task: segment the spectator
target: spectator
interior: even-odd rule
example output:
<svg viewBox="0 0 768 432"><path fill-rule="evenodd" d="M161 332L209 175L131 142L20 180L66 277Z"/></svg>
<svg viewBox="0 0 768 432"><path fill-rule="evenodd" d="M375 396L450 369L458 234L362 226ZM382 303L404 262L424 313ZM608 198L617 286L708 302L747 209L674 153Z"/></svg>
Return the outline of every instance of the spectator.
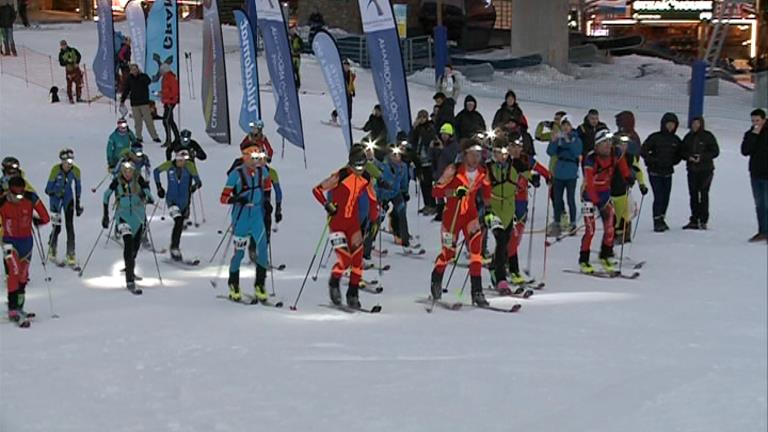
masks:
<svg viewBox="0 0 768 432"><path fill-rule="evenodd" d="M368 133L364 139L373 144L375 152L376 158L382 161L383 157L383 152L387 144L387 139L388 135L385 121L382 116L382 111L380 105L376 104L374 107L371 115L363 127L363 131ZM379 156L382 156L381 160Z"/></svg>
<svg viewBox="0 0 768 432"><path fill-rule="evenodd" d="M460 88L458 80L456 78L453 67L450 64L445 66L444 73L440 76L437 87L437 91L444 93L447 97L452 99L455 101L458 99Z"/></svg>
<svg viewBox="0 0 768 432"><path fill-rule="evenodd" d="M304 44L295 24L290 26L290 43L292 63L296 86L297 89L301 87L300 71L301 55Z"/></svg>
<svg viewBox="0 0 768 432"><path fill-rule="evenodd" d="M665 113L661 120L660 130L650 135L642 145L641 155L644 160L648 170L649 178L654 197L653 206L653 220L655 232L663 232L669 230L665 217L670 198L674 168L681 160L682 141L676 134L679 123L677 116L673 113Z"/></svg>
<svg viewBox="0 0 768 432"><path fill-rule="evenodd" d="M179 131L174 119L173 111L175 107L179 102L179 84L176 76L167 63L163 63L159 69L162 77L161 90L161 101L164 107L163 118L163 124L166 136L163 146L168 147L173 141L179 141ZM173 134L173 139L171 139L171 131Z"/></svg>
<svg viewBox="0 0 768 432"><path fill-rule="evenodd" d="M343 64L344 77L345 81L346 89L348 112L350 123L352 116L352 105L353 99L356 94L356 86L355 88L356 75L354 71L352 71L349 59L344 59Z"/></svg>
<svg viewBox="0 0 768 432"><path fill-rule="evenodd" d="M562 223L564 219L565 205L563 198L563 191L567 193L569 216L567 226L570 234L574 232L576 228L575 222L577 215L575 196L579 167L579 158L582 153L582 144L577 132L573 128L569 118L565 116L561 121L561 132L553 137L547 148L547 155L558 157L554 166L553 177L553 187L554 221L548 229L548 236L560 236Z"/></svg>
<svg viewBox="0 0 768 432"><path fill-rule="evenodd" d="M0 50L0 54L4 55L17 56L17 54L13 34L13 25L16 18L16 12L11 1L0 6L0 36L2 36L2 49Z"/></svg>
<svg viewBox="0 0 768 432"><path fill-rule="evenodd" d="M455 100L447 97L444 93L438 92L432 97L435 102L433 123L436 128L441 128L443 124L449 123L454 127L455 115L454 113L455 109ZM439 133L439 130L435 131Z"/></svg>
<svg viewBox="0 0 768 432"><path fill-rule="evenodd" d="M527 120L518 104L515 92L511 90L508 90L505 96L505 100L495 114L492 123L492 128L495 129L502 127L507 123L508 119L512 117L517 118L523 128L528 129L528 125Z"/></svg>
<svg viewBox="0 0 768 432"><path fill-rule="evenodd" d="M28 0L18 0L18 13L19 17L21 20L24 27L28 28L31 26L30 25L27 14Z"/></svg>
<svg viewBox="0 0 768 432"><path fill-rule="evenodd" d="M526 129L523 128L520 120L515 117L509 117L502 130L506 135L509 142L513 143L519 139L522 140L523 152L529 157L534 157L536 154L533 143L533 139Z"/></svg>
<svg viewBox="0 0 768 432"><path fill-rule="evenodd" d="M119 83L118 87L122 93L124 90L125 83L129 74L129 66L131 62L132 51L131 48L131 41L130 37L124 37L121 45L118 51L117 58L117 63L119 75Z"/></svg>
<svg viewBox="0 0 768 432"><path fill-rule="evenodd" d="M758 232L748 241L753 242L763 242L768 241L768 127L766 127L766 112L760 108L751 112L752 129L745 132L741 147L741 153L745 156L749 156L749 168L752 188L758 221Z"/></svg>
<svg viewBox="0 0 768 432"><path fill-rule="evenodd" d="M595 138L597 131L603 129L608 129L607 125L599 120L599 111L595 109L590 109L582 124L577 129L583 145L582 156L586 156L589 153L594 150Z"/></svg>
<svg viewBox="0 0 768 432"><path fill-rule="evenodd" d="M471 139L476 138L478 134L485 134L486 130L486 124L482 114L477 111L477 100L471 95L467 95L464 101L464 109L458 113L455 119L456 132L459 139L467 138Z"/></svg>
<svg viewBox="0 0 768 432"><path fill-rule="evenodd" d="M79 67L81 56L78 50L73 47L69 47L65 40L60 40L59 64L65 68L67 88L67 95L70 103L74 103L72 92L72 87L74 84L77 103L78 102L83 102L82 97L82 73Z"/></svg>
<svg viewBox="0 0 768 432"><path fill-rule="evenodd" d="M424 207L418 212L425 215L432 215L436 210L436 205L435 200L432 195L432 189L433 179L431 149L437 137L433 124L426 110L420 110L409 135L408 142L410 150L410 156L415 166L416 177L420 185L424 203Z"/></svg>
<svg viewBox="0 0 768 432"><path fill-rule="evenodd" d="M713 179L714 169L714 160L719 154L719 147L715 136L705 129L704 119L700 116L692 119L690 131L683 137L682 156L686 161L688 173L688 184L690 199L691 216L689 222L683 229L697 229L706 230L709 217L709 209L708 194Z"/></svg>
<svg viewBox="0 0 768 432"><path fill-rule="evenodd" d="M151 79L147 74L141 72L137 64L133 63L129 67L130 72L123 92L121 96L121 107L124 107L126 99L130 98L135 127L135 131L138 142L143 142L143 125L146 124L148 130L154 142L160 143L161 141L156 131L153 121L153 117L150 109L149 90Z"/></svg>
<svg viewBox="0 0 768 432"><path fill-rule="evenodd" d="M460 144L454 137L454 127L449 123L445 123L440 128L439 138L432 150L434 163L433 177L438 183L447 167L457 162L459 154ZM438 199L434 221L442 221L443 212L445 204L445 199Z"/></svg>

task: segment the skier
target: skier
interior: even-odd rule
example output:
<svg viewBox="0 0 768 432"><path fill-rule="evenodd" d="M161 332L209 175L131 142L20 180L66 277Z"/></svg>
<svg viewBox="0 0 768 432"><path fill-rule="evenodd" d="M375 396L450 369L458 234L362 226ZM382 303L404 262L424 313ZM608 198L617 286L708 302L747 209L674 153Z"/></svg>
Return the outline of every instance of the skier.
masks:
<svg viewBox="0 0 768 432"><path fill-rule="evenodd" d="M719 154L719 148L717 140L711 132L705 129L704 118L695 116L691 123L690 131L683 137L682 156L687 162L688 182L690 200L691 216L689 222L683 229L697 229L706 230L709 217L709 203L708 196L714 173L714 160Z"/></svg>
<svg viewBox="0 0 768 432"><path fill-rule="evenodd" d="M170 161L175 153L181 150L186 150L189 154L189 160L194 163L197 159L202 161L207 159L207 154L196 140L192 139L191 132L187 129L183 129L180 133L180 139L173 141L166 149L166 160Z"/></svg>
<svg viewBox="0 0 768 432"><path fill-rule="evenodd" d="M53 229L49 239L48 257L51 261L56 262L58 237L61 231L61 213L63 212L67 235L65 264L71 267L76 266L75 241L75 232L73 223L74 215L81 216L84 210L81 204L81 177L80 168L74 164L74 153L72 149L67 148L60 151L59 156L60 162L52 167L46 187L45 192L49 197Z"/></svg>
<svg viewBox="0 0 768 432"><path fill-rule="evenodd" d="M75 94L77 102L83 102L82 97L82 87L83 79L82 72L79 66L81 59L81 55L77 49L68 45L66 40L60 40L60 50L58 58L60 65L65 68L66 77L67 93L68 99L70 103L75 103L72 92L72 86L75 85Z"/></svg>
<svg viewBox="0 0 768 432"><path fill-rule="evenodd" d="M146 205L155 203L149 185L145 179L136 172L138 168L134 162L129 159L120 163L117 174L103 194L103 205L102 228L108 230L110 223L109 203L111 195L115 194L115 207L114 214L116 231L123 241L123 255L125 271L126 288L134 294L141 294L142 290L135 285L135 263L144 233L147 228Z"/></svg>
<svg viewBox="0 0 768 432"><path fill-rule="evenodd" d="M671 193L672 181L675 165L681 162L682 141L676 134L679 123L677 116L673 113L665 113L661 120L660 130L647 137L641 148L641 154L647 167L651 186L654 195L653 208L653 223L655 232L663 232L669 230L665 218Z"/></svg>
<svg viewBox="0 0 768 432"><path fill-rule="evenodd" d="M176 152L174 162L166 161L155 168L153 172L158 198L165 198L169 213L174 222L171 239L170 255L173 261L182 262L183 258L180 249L180 240L184 222L189 216L192 196L197 189L201 188L202 184L195 165L192 161L189 151L183 149ZM162 172L167 172L167 179L168 189L167 194L159 178Z"/></svg>
<svg viewBox="0 0 768 432"><path fill-rule="evenodd" d="M489 306L483 292L481 273L482 267L482 235L477 205L478 194L487 207L491 196L491 186L484 168L481 165L482 147L477 140L464 140L462 148L462 162L449 165L433 189L433 193L436 198L443 198L447 200L443 216L441 229L442 249L436 260L431 276L431 292L433 300L440 300L442 293L442 280L446 267L455 256L458 233L462 231L467 249L470 254L469 272L471 283L472 303L481 307Z"/></svg>
<svg viewBox="0 0 768 432"><path fill-rule="evenodd" d="M114 172L117 165L125 152L130 150L130 148L138 142L134 134L128 127L128 123L124 118L120 118L117 122L117 127L110 135L107 144L106 157L109 172Z"/></svg>
<svg viewBox="0 0 768 432"><path fill-rule="evenodd" d="M267 154L262 147L247 141L241 144L242 164L231 171L228 175L227 181L220 198L220 203L233 205L231 213L233 240L235 251L230 262L228 283L229 289L229 299L233 301L240 301L242 298L240 290L240 266L250 237L256 244L257 250L256 262L256 275L254 283L255 292L252 303L264 302L269 298L265 286L267 268L269 264L268 255L267 235L264 222L265 185L269 183L269 172L266 166Z"/></svg>
<svg viewBox="0 0 768 432"><path fill-rule="evenodd" d="M384 162L376 163L382 173L381 180L377 182L375 190L377 199L380 203L384 213L388 212L391 205L392 209L391 221L395 244L400 246L409 251L411 246L407 217L407 202L411 199L408 191L409 181L409 167L402 159L404 149L399 146L394 146L389 149L389 153ZM383 222L383 213L379 224Z"/></svg>
<svg viewBox="0 0 768 432"><path fill-rule="evenodd" d="M633 177L637 180L642 195L646 195L648 191L643 173L639 163L639 157L641 150L641 141L635 129L635 117L631 111L623 111L616 115L616 123L618 130L616 135L622 156L627 159L627 164L633 173ZM615 242L622 243L631 242L631 220L632 214L630 203L630 191L631 187L620 174L614 174L611 186L611 198L613 202L615 214Z"/></svg>
<svg viewBox="0 0 768 432"><path fill-rule="evenodd" d="M342 301L340 289L340 278L347 269L351 269L348 289L346 293L346 304L353 308L361 308L358 291L363 274L363 236L361 232L360 212L360 197L368 194L368 220L375 222L378 218L378 204L375 197L370 194L370 178L366 171L367 159L364 147L357 145L350 150L347 165L334 173L313 188L313 195L325 209L328 215L329 241L337 255L337 262L334 264L329 282L329 293L331 301L334 305L340 305Z"/></svg>
<svg viewBox="0 0 768 432"><path fill-rule="evenodd" d="M471 95L467 95L464 101L464 109L458 113L455 118L456 132L459 139L468 138L475 138L486 133L486 124L482 114L477 111L477 100Z"/></svg>
<svg viewBox="0 0 768 432"><path fill-rule="evenodd" d="M630 186L634 181L631 171L619 149L612 145L614 137L606 128L597 132L595 139L595 150L588 155L583 163L585 180L584 181L583 205L582 212L584 216L585 232L582 238L579 259L580 271L587 274L595 274L595 269L590 263L590 250L592 239L595 233L595 212L598 211L603 223L604 233L599 258L606 273L611 274L615 272L613 264L609 259L613 256L614 234L614 211L613 204L610 198L611 182L617 169Z"/></svg>
<svg viewBox="0 0 768 432"><path fill-rule="evenodd" d="M568 117L564 116L561 120L561 132L553 137L547 148L547 155L558 158L554 164L552 194L554 213L554 220L547 229L547 235L556 237L560 236L563 229L572 234L576 229L576 222L577 213L575 195L579 169L579 159L582 153L582 143L577 132L573 128ZM565 205L563 197L565 191L568 204L568 217L565 213Z"/></svg>
<svg viewBox="0 0 768 432"><path fill-rule="evenodd" d="M112 174L117 175L118 171L121 169L124 162L132 162L137 170L144 180L148 182L150 175L151 164L149 158L143 150L143 145L138 140L137 142L132 143L129 149L123 150L118 163Z"/></svg>
<svg viewBox="0 0 768 432"><path fill-rule="evenodd" d="M246 148L252 146L257 146L258 152L262 152L266 153L267 163L271 162L273 155L273 148L267 138L263 133L264 123L262 120L258 119L249 123L250 131L240 143L241 148Z"/></svg>
<svg viewBox="0 0 768 432"><path fill-rule="evenodd" d="M500 108L495 113L492 123L492 129L497 129L503 127L511 117L518 119L522 128L528 129L528 124L522 110L517 102L517 98L515 92L511 90L508 90L505 95L505 99Z"/></svg>
<svg viewBox="0 0 768 432"><path fill-rule="evenodd" d="M162 119L166 137L163 146L169 147L172 142L180 140L178 127L175 122L173 113L174 109L179 102L179 83L177 78L171 68L166 62L160 66L159 71L162 77L160 97L164 108ZM171 133L173 133L173 141L171 138Z"/></svg>
<svg viewBox="0 0 768 432"><path fill-rule="evenodd" d="M437 139L437 134L426 110L420 110L414 123L408 138L409 155L415 166L415 173L418 180L423 199L424 206L418 213L428 216L433 215L436 210L436 203L432 195L433 174L432 169L432 158L431 153L433 144Z"/></svg>
<svg viewBox="0 0 768 432"><path fill-rule="evenodd" d="M43 203L35 193L26 190L26 181L20 176L16 176L9 179L7 189L0 198L0 230L2 237L3 258L7 276L8 319L24 327L29 327L29 319L35 317L34 313L24 311L26 286L29 280L29 266L32 258L33 238L33 224L37 226L47 224L50 220L49 215Z"/></svg>
<svg viewBox="0 0 768 432"><path fill-rule="evenodd" d="M507 295L512 293L507 280L507 268L512 283L518 285L524 284L528 278L520 272L517 250L523 235L527 216L528 204L528 183L538 188L540 184L540 177L544 176L549 182L550 173L544 166L536 162L534 157L525 154L522 141L518 139L510 143L503 135L494 139L493 146L493 161L487 164L487 170L492 189L490 209L486 216L485 224L495 237L496 241L492 274L496 289L500 294ZM537 174L531 174L531 170L535 170Z"/></svg>

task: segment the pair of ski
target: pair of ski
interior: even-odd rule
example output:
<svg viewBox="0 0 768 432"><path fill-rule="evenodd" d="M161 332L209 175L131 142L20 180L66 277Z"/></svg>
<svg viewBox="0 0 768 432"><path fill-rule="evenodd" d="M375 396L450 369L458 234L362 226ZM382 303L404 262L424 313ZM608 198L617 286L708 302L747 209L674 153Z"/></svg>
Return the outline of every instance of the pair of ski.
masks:
<svg viewBox="0 0 768 432"><path fill-rule="evenodd" d="M199 258L189 259L175 260L171 258L164 258L163 261L164 262L175 266L194 267L198 266L201 262Z"/></svg>
<svg viewBox="0 0 768 432"><path fill-rule="evenodd" d="M64 268L67 267L72 270L79 273L82 270L80 265L78 264L80 263L76 263L72 265L67 264L66 262L62 260L63 261L54 261L55 265L60 268Z"/></svg>
<svg viewBox="0 0 768 432"><path fill-rule="evenodd" d="M436 307L452 311L460 311L466 306L477 309L503 313L514 313L519 311L523 307L519 302L509 307L498 307L490 305L486 306L475 305L475 304L468 305L460 301L454 302L450 302L442 300L437 300L431 297L424 299L419 299L418 302L425 303L425 311L428 313L432 313Z"/></svg>
<svg viewBox="0 0 768 432"><path fill-rule="evenodd" d="M381 305L377 304L369 309L362 307L353 307L342 303L338 304L331 303L325 304L320 304L320 306L336 310L343 312L352 314L357 313L362 313L375 314L380 313L382 309Z"/></svg>
<svg viewBox="0 0 768 432"><path fill-rule="evenodd" d="M234 303L236 303L247 306L258 305L277 308L282 308L284 305L283 301L279 300L274 302L267 300L260 300L249 294L241 294L242 299L237 301L230 299L228 295L219 294L216 298L224 299Z"/></svg>
<svg viewBox="0 0 768 432"><path fill-rule="evenodd" d="M37 315L33 312L21 312L19 316L13 318L9 318L9 322L16 324L20 328L31 328L31 324L35 319Z"/></svg>
<svg viewBox="0 0 768 432"><path fill-rule="evenodd" d="M369 280L362 279L359 286L359 290L364 291L371 294L381 294L385 288L379 284L379 281L375 279ZM346 273L342 276L346 279L349 277Z"/></svg>
<svg viewBox="0 0 768 432"><path fill-rule="evenodd" d="M622 273L618 271L609 272L607 271L597 271L590 273L586 273L579 270L567 269L562 270L566 273L577 274L598 278L605 279L624 279L633 280L639 278L641 272L635 271L629 274Z"/></svg>
<svg viewBox="0 0 768 432"><path fill-rule="evenodd" d="M372 262L370 262L364 264L364 270L378 270L378 268L376 264ZM380 269L383 271L388 271L391 269L391 265L387 264L386 264Z"/></svg>

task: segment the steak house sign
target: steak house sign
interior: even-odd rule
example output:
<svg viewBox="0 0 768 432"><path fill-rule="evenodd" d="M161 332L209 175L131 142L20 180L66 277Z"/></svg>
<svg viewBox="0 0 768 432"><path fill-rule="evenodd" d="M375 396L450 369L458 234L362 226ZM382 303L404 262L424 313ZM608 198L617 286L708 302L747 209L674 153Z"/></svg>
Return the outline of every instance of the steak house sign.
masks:
<svg viewBox="0 0 768 432"><path fill-rule="evenodd" d="M708 20L712 18L713 6L714 1L688 0L637 0L632 3L632 18L639 20Z"/></svg>

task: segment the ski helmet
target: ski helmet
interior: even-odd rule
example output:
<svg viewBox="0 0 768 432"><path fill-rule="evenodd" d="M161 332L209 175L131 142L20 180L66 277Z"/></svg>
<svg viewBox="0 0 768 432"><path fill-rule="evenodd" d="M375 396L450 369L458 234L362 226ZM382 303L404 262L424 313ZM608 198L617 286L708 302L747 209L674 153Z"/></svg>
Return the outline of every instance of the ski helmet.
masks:
<svg viewBox="0 0 768 432"><path fill-rule="evenodd" d="M127 171L131 171L131 172L135 171L136 167L136 166L132 161L128 160L126 161L121 162L120 171L122 172Z"/></svg>
<svg viewBox="0 0 768 432"><path fill-rule="evenodd" d="M131 150L135 155L139 157L143 156L144 152L143 151L143 144L137 141L131 144Z"/></svg>
<svg viewBox="0 0 768 432"><path fill-rule="evenodd" d="M69 162L67 163L72 163L74 159L74 152L73 150L69 148L64 148L66 149L62 149L59 153L59 156L60 160Z"/></svg>
<svg viewBox="0 0 768 432"><path fill-rule="evenodd" d="M249 125L251 129L255 129L262 130L264 127L264 123L261 119L257 119L255 120L250 122Z"/></svg>
<svg viewBox="0 0 768 432"><path fill-rule="evenodd" d="M607 129L601 129L596 132L595 137L595 144L597 144L601 142L606 140L610 140L613 138L613 134Z"/></svg>
<svg viewBox="0 0 768 432"><path fill-rule="evenodd" d="M368 160L366 156L364 147L357 145L353 146L349 154L348 161L348 165L358 172L362 172L363 171Z"/></svg>
<svg viewBox="0 0 768 432"><path fill-rule="evenodd" d="M188 150L177 150L175 156L176 161L180 160L186 160L190 159L190 155Z"/></svg>
<svg viewBox="0 0 768 432"><path fill-rule="evenodd" d="M451 123L446 123L441 126L440 130L440 134L444 134L446 135L453 136L454 134L454 128Z"/></svg>
<svg viewBox="0 0 768 432"><path fill-rule="evenodd" d="M191 131L187 130L189 129L185 129L180 132L180 135L182 142L187 143L191 140Z"/></svg>
<svg viewBox="0 0 768 432"><path fill-rule="evenodd" d="M117 129L119 133L124 134L128 131L128 122L123 118L122 118L117 121Z"/></svg>
<svg viewBox="0 0 768 432"><path fill-rule="evenodd" d="M16 176L9 179L8 184L8 188L13 198L17 198L15 199L18 200L22 198L26 187L26 181L20 176Z"/></svg>
<svg viewBox="0 0 768 432"><path fill-rule="evenodd" d="M20 164L18 159L9 155L2 160L2 171L4 175L12 176L19 173L20 168Z"/></svg>
<svg viewBox="0 0 768 432"><path fill-rule="evenodd" d="M463 152L467 152L472 151L482 152L483 148L481 144L476 140L472 139L464 139L461 143L461 147Z"/></svg>

